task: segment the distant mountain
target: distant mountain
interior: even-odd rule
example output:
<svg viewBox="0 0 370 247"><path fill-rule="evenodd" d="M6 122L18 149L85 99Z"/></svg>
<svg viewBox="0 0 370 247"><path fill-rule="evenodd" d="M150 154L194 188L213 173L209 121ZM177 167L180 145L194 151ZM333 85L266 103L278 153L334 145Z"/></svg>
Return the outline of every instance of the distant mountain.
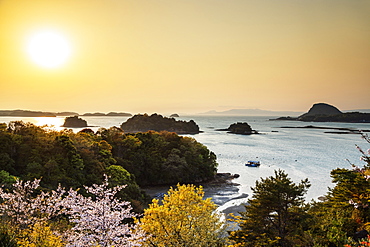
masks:
<svg viewBox="0 0 370 247"><path fill-rule="evenodd" d="M221 112L215 111L210 111L203 113L199 113L202 115L217 115L236 116L278 116L285 115L294 116L298 116L302 114L302 112L288 111L272 111L257 109L230 109L232 110L222 111Z"/></svg>

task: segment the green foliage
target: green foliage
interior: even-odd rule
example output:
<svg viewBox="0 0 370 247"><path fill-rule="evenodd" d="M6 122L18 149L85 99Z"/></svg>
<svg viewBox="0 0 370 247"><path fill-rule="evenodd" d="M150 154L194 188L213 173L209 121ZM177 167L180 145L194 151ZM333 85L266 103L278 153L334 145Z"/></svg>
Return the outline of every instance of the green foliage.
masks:
<svg viewBox="0 0 370 247"><path fill-rule="evenodd" d="M310 186L308 180L303 180L298 184L293 183L282 170L277 170L274 175L256 182L256 186L252 188L253 194L245 207L246 211L241 213L241 218L238 222L241 229L230 233L230 238L239 246L272 246L277 244L279 246L304 246L308 243L304 233L308 227L306 223L308 217L304 203L304 195Z"/></svg>
<svg viewBox="0 0 370 247"><path fill-rule="evenodd" d="M129 173L126 169L118 165L110 165L106 170L106 174L110 177L109 182L110 186L113 187L127 185L124 190L118 191L117 195L121 200L130 201L134 207L136 211L142 211L143 207L142 202L150 202L149 196L146 196L140 189L133 175Z"/></svg>
<svg viewBox="0 0 370 247"><path fill-rule="evenodd" d="M0 247L16 247L20 246L18 245L16 240L15 235L9 228L9 226L1 224L0 227Z"/></svg>
<svg viewBox="0 0 370 247"><path fill-rule="evenodd" d="M216 172L216 156L203 145L197 142L192 138L179 136L175 133L165 132L160 133L152 131L144 133L126 134L119 128L101 129L96 133L86 129L76 134L69 130L57 131L47 130L29 123L24 123L20 121L10 122L7 129L1 124L0 135L0 170L4 171L0 175L0 182L9 183L9 176L14 175L23 180L31 180L35 178L42 178L41 186L45 189L54 189L60 184L64 187L81 188L84 184L89 185L102 182L103 174L108 174L112 176L112 183L118 185L127 184L127 190L118 194L124 199L132 202L139 209L148 198L139 189L137 182L141 185L174 184L178 182L199 182L212 178Z"/></svg>
<svg viewBox="0 0 370 247"><path fill-rule="evenodd" d="M370 203L370 163L369 152L365 153L361 148L357 146L362 155L361 159L365 162L364 166L361 168L352 164L352 169L346 169L340 168L332 170L331 173L335 187L329 190L324 201L313 204L310 210L313 220L311 224L310 234L316 244L323 246L344 246L348 238L352 238L356 232L363 230L369 231L370 213L369 209ZM363 138L370 144L368 136L363 134Z"/></svg>
<svg viewBox="0 0 370 247"><path fill-rule="evenodd" d="M2 186L6 188L9 188L12 184L16 182L16 177L9 174L7 171L1 170L0 173L0 186Z"/></svg>
<svg viewBox="0 0 370 247"><path fill-rule="evenodd" d="M142 133L130 134L125 134L114 128L100 130L99 133L103 139L110 143L113 147L112 152L114 157L117 161L117 164L123 167L132 174L134 174L137 181L140 186L157 185L163 184L190 183L199 182L211 179L215 175L217 166L215 153L210 152L208 148L198 142L193 138L180 136L172 132L158 132L150 131Z"/></svg>
<svg viewBox="0 0 370 247"><path fill-rule="evenodd" d="M347 239L347 232L353 232L353 227L354 221L351 219L349 210L338 209L338 208L329 206L328 204L320 202L316 202L311 205L309 212L310 216L311 214L310 228L307 233L309 234L312 241L316 246L343 246L343 244Z"/></svg>
<svg viewBox="0 0 370 247"><path fill-rule="evenodd" d="M117 163L112 154L112 147L109 143L93 133L84 131L79 133L74 133L71 131L52 131L41 128L29 123L18 122L10 122L7 129L2 128L0 132L0 183L5 184L9 184L13 182L12 177L16 176L23 180L31 180L35 178L42 178L41 186L45 189L51 190L56 188L60 184L65 187L80 188L85 184L89 185L101 182L104 174L110 166ZM137 205L144 204L143 193L139 190L134 178L125 181L130 189L130 193L125 195L126 199L137 200Z"/></svg>

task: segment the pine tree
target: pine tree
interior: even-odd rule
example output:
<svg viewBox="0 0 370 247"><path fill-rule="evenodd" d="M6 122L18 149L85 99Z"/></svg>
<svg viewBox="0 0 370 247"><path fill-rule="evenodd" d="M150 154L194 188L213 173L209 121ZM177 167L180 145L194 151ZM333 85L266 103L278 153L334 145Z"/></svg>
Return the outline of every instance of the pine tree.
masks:
<svg viewBox="0 0 370 247"><path fill-rule="evenodd" d="M230 239L235 242L235 246L295 246L300 244L305 241L303 235L304 229L302 229L306 214L304 204L304 195L310 186L308 179L303 180L298 184L293 183L286 173L281 170L277 170L275 175L256 182L256 186L252 188L253 194L245 207L246 211L241 213L241 217L238 222L241 229L230 233Z"/></svg>

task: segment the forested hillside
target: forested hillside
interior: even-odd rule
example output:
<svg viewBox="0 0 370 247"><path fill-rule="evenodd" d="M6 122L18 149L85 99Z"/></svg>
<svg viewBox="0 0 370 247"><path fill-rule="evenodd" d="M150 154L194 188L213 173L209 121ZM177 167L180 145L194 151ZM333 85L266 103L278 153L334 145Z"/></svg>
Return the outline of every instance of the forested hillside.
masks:
<svg viewBox="0 0 370 247"><path fill-rule="evenodd" d="M125 134L120 128L100 129L95 133L88 128L76 133L69 130L58 131L48 130L31 124L18 121L0 125L0 183L7 183L13 175L23 180L31 180L35 178L42 178L40 185L45 189L54 189L60 184L65 187L80 188L84 185L89 185L102 182L103 174L108 174L115 181L115 185L128 184L122 199L128 199L136 201L140 204L144 201L145 197L138 186L166 184L175 184L179 182L198 182L210 179L216 174L216 156L203 145L188 137L182 137L170 132L151 132L131 134Z"/></svg>

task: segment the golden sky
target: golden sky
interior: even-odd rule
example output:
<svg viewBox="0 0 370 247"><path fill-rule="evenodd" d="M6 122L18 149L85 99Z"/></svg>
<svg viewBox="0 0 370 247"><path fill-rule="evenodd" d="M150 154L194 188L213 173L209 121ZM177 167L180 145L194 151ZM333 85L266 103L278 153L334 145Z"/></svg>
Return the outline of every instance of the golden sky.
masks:
<svg viewBox="0 0 370 247"><path fill-rule="evenodd" d="M322 102L333 104L342 110L370 108L370 0L112 0L0 0L0 109L21 109L51 111L104 112L117 111L135 113L196 113L212 110L224 110L236 108L257 108L267 110L307 111L313 103ZM56 31L70 43L70 56L64 64L53 68L42 67L32 60L26 50L33 36L43 30Z"/></svg>

